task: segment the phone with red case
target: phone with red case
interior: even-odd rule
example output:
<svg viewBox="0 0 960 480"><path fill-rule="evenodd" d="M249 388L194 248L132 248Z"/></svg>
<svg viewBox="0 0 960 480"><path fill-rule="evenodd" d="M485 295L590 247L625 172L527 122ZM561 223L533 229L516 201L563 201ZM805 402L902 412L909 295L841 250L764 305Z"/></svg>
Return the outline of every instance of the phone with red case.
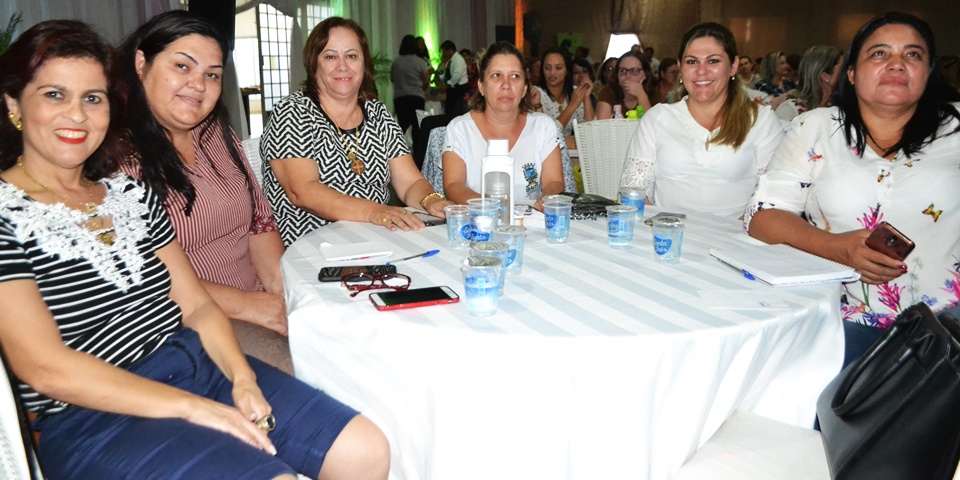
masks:
<svg viewBox="0 0 960 480"><path fill-rule="evenodd" d="M430 287L387 292L371 293L369 297L371 302L379 310L383 311L443 304L459 303L459 297L451 288L444 286L439 287Z"/></svg>
<svg viewBox="0 0 960 480"><path fill-rule="evenodd" d="M902 261L911 253L915 246L914 242L887 222L883 221L878 224L876 228L864 242L870 248L874 250L896 259Z"/></svg>

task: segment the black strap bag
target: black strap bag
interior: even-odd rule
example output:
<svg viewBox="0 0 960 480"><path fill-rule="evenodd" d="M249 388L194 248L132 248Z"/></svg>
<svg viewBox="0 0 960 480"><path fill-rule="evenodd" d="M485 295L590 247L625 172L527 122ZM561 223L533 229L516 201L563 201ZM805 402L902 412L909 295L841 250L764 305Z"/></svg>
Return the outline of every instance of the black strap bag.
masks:
<svg viewBox="0 0 960 480"><path fill-rule="evenodd" d="M960 458L960 323L949 315L935 316L926 304L917 304L904 311L863 356L843 370L826 388L818 398L817 409L824 446L831 475L836 480L948 480L952 478Z"/></svg>

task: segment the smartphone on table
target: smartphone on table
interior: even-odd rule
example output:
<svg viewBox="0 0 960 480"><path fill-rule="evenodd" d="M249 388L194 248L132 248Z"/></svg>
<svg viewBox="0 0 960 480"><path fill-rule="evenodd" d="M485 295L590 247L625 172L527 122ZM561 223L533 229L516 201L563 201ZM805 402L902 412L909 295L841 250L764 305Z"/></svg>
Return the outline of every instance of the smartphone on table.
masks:
<svg viewBox="0 0 960 480"><path fill-rule="evenodd" d="M893 226L883 220L878 224L876 228L864 242L869 248L901 261L903 261L915 247L915 243L907 237Z"/></svg>
<svg viewBox="0 0 960 480"><path fill-rule="evenodd" d="M419 219L424 222L425 225L428 226L442 225L446 223L446 219L430 215L426 213L418 212L414 212L414 215Z"/></svg>
<svg viewBox="0 0 960 480"><path fill-rule="evenodd" d="M382 311L445 304L458 303L459 297L451 288L444 286L438 286L436 287L430 287L397 291L373 293L369 295L370 300L377 309Z"/></svg>
<svg viewBox="0 0 960 480"><path fill-rule="evenodd" d="M371 275L377 275L394 274L397 270L395 265L359 265L355 266L329 267L322 267L317 278L321 282L339 282L343 276L353 274L363 273Z"/></svg>

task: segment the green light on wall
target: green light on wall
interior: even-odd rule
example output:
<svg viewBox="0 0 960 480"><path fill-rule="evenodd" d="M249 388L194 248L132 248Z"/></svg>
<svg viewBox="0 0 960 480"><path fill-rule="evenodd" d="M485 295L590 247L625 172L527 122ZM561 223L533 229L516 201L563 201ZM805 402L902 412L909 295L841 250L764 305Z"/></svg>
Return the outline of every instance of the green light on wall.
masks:
<svg viewBox="0 0 960 480"><path fill-rule="evenodd" d="M431 62L434 66L438 65L440 61L439 41L439 34L437 25L436 12L437 11L436 0L416 0L416 36L422 36L430 52L430 58Z"/></svg>

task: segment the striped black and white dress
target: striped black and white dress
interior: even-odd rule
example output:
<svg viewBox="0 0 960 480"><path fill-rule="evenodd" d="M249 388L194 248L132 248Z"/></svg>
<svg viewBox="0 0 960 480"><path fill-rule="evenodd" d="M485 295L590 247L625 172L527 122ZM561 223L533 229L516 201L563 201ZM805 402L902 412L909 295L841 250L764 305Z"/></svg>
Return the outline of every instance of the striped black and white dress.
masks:
<svg viewBox="0 0 960 480"><path fill-rule="evenodd" d="M343 137L322 109L301 90L283 99L275 105L270 119L263 132L260 145L263 162L263 190L273 209L284 244L288 246L301 236L331 222L293 205L286 195L273 172L270 164L272 160L292 158L316 159L320 182L341 193L385 204L391 198L388 187L390 182L389 161L409 152L398 124L380 101L362 101L363 118L357 129L342 130ZM356 174L346 156L352 148L364 165L362 173Z"/></svg>
<svg viewBox="0 0 960 480"><path fill-rule="evenodd" d="M167 338L181 328L181 311L169 296L171 285L169 273L154 252L174 240L174 234L163 208L149 191L126 175L119 175L103 180L108 192L96 215L113 217L116 239L111 247L101 243L94 233L80 226L91 215L65 207L62 203L50 205L34 201L14 185L0 181L0 281L29 280L36 282L43 298L57 323L64 343L73 349L93 355L123 369L156 350ZM40 415L59 413L70 405L37 393L25 383L18 386L24 405ZM40 317L21 321L47 321Z"/></svg>

